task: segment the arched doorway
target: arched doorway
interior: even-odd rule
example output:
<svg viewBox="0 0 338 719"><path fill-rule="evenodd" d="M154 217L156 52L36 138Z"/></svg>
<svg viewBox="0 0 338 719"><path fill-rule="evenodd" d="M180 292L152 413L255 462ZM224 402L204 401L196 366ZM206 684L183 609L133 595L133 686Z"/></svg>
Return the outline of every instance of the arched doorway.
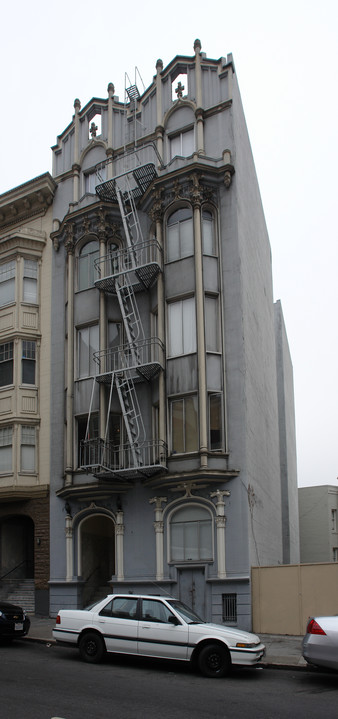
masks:
<svg viewBox="0 0 338 719"><path fill-rule="evenodd" d="M115 526L112 518L102 514L96 514L83 519L79 527L79 568L81 575L85 582L85 586L83 596L83 603L86 604L97 596L104 596L108 583L115 571Z"/></svg>
<svg viewBox="0 0 338 719"><path fill-rule="evenodd" d="M25 579L34 577L34 524L32 519L28 517L19 515L3 518L0 522L0 577L4 577L7 579Z"/></svg>

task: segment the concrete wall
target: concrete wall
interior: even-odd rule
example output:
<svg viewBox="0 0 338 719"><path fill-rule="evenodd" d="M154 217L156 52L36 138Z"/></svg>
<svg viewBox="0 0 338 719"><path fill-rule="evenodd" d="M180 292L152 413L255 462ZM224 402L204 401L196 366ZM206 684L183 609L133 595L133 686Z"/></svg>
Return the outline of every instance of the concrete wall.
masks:
<svg viewBox="0 0 338 719"><path fill-rule="evenodd" d="M313 616L333 615L337 614L338 599L338 564L326 564L285 565L276 567L253 567L251 572L252 582L253 631L259 633L301 635L305 633L308 617Z"/></svg>
<svg viewBox="0 0 338 719"><path fill-rule="evenodd" d="M338 488L334 486L323 485L321 486L305 487L299 488L299 515L300 537L300 558L302 562L330 562L334 560L334 548L338 548Z"/></svg>

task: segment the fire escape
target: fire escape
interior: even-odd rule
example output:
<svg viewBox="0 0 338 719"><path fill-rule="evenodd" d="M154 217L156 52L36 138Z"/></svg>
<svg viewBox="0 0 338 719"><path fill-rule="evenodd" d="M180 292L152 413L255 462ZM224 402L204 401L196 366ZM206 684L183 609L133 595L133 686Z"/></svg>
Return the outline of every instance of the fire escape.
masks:
<svg viewBox="0 0 338 719"><path fill-rule="evenodd" d="M141 382L150 383L164 368L164 345L157 337L145 337L137 302L137 294L149 291L156 281L158 275L162 270L162 251L155 238L144 242L136 205L156 176L156 170L154 164L145 164L124 173L96 187L96 192L100 199L118 204L125 234L126 246L96 260L97 278L95 282L96 287L117 299L121 313L126 343L120 346L97 352L94 356L98 368L94 383L104 383L108 389L107 413L104 437L90 438L87 428L86 438L81 444L81 466L99 479L127 479L150 477L166 470L166 447L163 441L147 438L136 386ZM125 441L117 445L109 439L109 421L114 390L117 394L123 419Z"/></svg>

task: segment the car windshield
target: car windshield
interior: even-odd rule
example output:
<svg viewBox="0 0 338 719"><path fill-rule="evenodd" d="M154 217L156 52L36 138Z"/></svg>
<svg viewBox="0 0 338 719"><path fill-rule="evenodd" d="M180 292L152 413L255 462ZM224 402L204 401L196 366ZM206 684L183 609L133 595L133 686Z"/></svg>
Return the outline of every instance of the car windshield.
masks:
<svg viewBox="0 0 338 719"><path fill-rule="evenodd" d="M190 608L179 600L171 600L167 602L175 609L175 610L181 617L184 621L190 624L195 623L204 623L204 621Z"/></svg>

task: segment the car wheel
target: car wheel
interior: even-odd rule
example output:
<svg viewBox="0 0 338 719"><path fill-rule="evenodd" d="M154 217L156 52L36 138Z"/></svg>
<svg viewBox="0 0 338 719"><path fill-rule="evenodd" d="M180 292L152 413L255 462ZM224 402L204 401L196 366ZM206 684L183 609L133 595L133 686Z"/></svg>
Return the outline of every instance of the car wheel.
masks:
<svg viewBox="0 0 338 719"><path fill-rule="evenodd" d="M225 676L230 672L231 664L231 658L228 649L216 643L211 643L204 646L201 650L198 657L198 665L199 669L204 676L212 678L221 678Z"/></svg>
<svg viewBox="0 0 338 719"><path fill-rule="evenodd" d="M105 647L103 639L95 632L86 632L81 638L79 642L79 650L81 659L89 663L96 663L100 662L103 656L105 651Z"/></svg>

